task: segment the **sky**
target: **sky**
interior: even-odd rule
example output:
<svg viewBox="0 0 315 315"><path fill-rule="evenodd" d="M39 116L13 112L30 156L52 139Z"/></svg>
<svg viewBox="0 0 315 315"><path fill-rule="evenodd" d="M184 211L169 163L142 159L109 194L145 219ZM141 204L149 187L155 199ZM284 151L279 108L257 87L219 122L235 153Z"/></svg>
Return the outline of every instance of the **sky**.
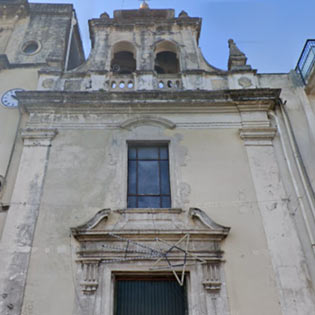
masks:
<svg viewBox="0 0 315 315"><path fill-rule="evenodd" d="M248 58L248 63L260 73L284 73L294 69L301 53L306 40L315 38L315 0L191 0L151 0L149 4L151 9L163 9L170 8L175 9L176 17L183 9L192 17L201 17L203 21L199 45L206 60L215 67L226 70L228 58L228 39L232 38ZM97 18L105 11L112 17L114 10L127 9L138 9L141 2L137 0L30 0L30 2L61 3L70 3L74 4L84 45L86 56L88 56L90 49L90 42L88 28L88 19Z"/></svg>

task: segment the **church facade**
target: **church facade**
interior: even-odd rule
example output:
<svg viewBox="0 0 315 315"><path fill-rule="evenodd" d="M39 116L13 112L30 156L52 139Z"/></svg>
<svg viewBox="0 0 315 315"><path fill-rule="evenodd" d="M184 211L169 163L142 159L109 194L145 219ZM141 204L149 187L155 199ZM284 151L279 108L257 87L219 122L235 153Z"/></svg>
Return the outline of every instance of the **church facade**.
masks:
<svg viewBox="0 0 315 315"><path fill-rule="evenodd" d="M202 19L189 16L184 10L177 17L172 9L150 9L145 1L139 9L114 11L112 19L106 12L89 21L92 48L89 57L85 60L75 13L71 5L33 4L25 0L0 0L0 123L1 199L0 224L0 314L11 315L63 314L68 315L130 315L135 314L168 315L312 315L315 309L314 283L315 279L315 204L314 200L315 172L313 158L315 154L315 107L312 75L304 82L295 71L285 74L260 74L249 65L246 57L233 40L228 41L229 57L227 70L217 69L205 60L198 45Z"/></svg>

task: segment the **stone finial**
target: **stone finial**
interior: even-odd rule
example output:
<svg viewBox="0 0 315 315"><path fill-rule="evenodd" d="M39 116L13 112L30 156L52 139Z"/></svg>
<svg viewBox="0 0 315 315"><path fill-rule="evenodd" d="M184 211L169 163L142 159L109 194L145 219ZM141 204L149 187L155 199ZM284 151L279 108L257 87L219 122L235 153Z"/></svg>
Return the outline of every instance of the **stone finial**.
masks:
<svg viewBox="0 0 315 315"><path fill-rule="evenodd" d="M228 68L229 72L231 70L247 70L251 69L251 66L250 65L246 65L247 59L246 55L237 47L233 39L229 39L228 41L230 53L229 52Z"/></svg>
<svg viewBox="0 0 315 315"><path fill-rule="evenodd" d="M189 17L189 16L186 11L182 10L179 15L179 18L184 18Z"/></svg>
<svg viewBox="0 0 315 315"><path fill-rule="evenodd" d="M108 13L106 12L105 12L101 14L100 17L102 19L107 19L105 20L110 19L110 17Z"/></svg>
<svg viewBox="0 0 315 315"><path fill-rule="evenodd" d="M147 2L145 1L147 0L145 0L141 3L140 8L141 9L149 9L149 6Z"/></svg>

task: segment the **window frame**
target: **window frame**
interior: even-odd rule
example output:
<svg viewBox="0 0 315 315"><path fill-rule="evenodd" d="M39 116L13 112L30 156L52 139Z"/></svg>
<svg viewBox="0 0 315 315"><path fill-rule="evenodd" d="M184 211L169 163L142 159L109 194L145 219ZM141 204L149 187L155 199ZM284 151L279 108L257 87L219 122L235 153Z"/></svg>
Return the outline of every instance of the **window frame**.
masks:
<svg viewBox="0 0 315 315"><path fill-rule="evenodd" d="M146 140L147 141L127 141L127 167L126 190L126 209L139 209L138 205L139 203L138 198L142 196L150 196L150 194L138 194L138 192L136 189L136 194L129 194L129 149L133 147L166 147L167 151L168 159L167 157L168 165L168 176L169 194L163 194L161 188L161 180L162 174L160 170L161 165L160 162L162 161L166 161L166 159L160 159L160 149L159 152L159 157L157 160L153 159L152 161L158 161L159 173L160 190L160 194L156 195L152 194L152 196L158 196L160 199L160 207L156 208L172 208L172 191L171 170L171 166L170 145L170 141L167 140L163 141L158 141L154 140L150 141ZM135 196L137 200L136 203L136 207L128 207L129 196ZM162 207L162 197L165 196L170 199L169 206L165 207ZM132 160L137 162L142 160L137 158ZM136 184L138 187L138 172L137 174Z"/></svg>

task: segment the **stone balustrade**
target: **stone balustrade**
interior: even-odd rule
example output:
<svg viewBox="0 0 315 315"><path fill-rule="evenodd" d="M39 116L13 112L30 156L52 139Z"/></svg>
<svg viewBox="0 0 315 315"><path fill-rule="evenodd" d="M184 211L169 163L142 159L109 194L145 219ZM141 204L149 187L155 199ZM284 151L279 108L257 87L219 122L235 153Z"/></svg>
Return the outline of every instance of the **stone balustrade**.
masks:
<svg viewBox="0 0 315 315"><path fill-rule="evenodd" d="M180 76L178 75L158 75L156 79L157 79L157 85L158 89L165 90L178 90L182 89L182 81Z"/></svg>
<svg viewBox="0 0 315 315"><path fill-rule="evenodd" d="M110 78L109 83L109 90L112 91L130 91L135 90L135 81L133 76L127 75L123 75L121 76L114 76Z"/></svg>

